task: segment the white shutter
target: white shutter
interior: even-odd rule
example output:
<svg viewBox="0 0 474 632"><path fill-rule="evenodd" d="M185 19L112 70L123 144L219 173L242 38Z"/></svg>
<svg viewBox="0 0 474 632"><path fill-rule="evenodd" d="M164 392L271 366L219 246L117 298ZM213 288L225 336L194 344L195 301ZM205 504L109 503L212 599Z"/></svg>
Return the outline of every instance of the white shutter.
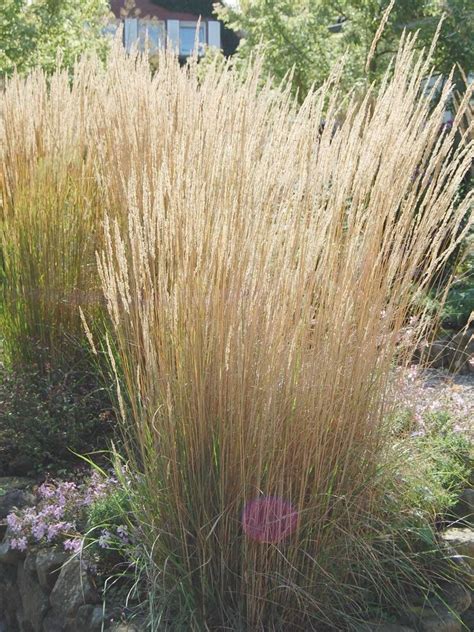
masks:
<svg viewBox="0 0 474 632"><path fill-rule="evenodd" d="M167 37L169 44L175 52L179 53L179 45L180 35L179 24L179 20L167 20Z"/></svg>
<svg viewBox="0 0 474 632"><path fill-rule="evenodd" d="M138 19L130 18L126 18L124 21L124 35L125 47L127 51L130 51L132 46L137 42L138 36Z"/></svg>
<svg viewBox="0 0 474 632"><path fill-rule="evenodd" d="M216 21L208 21L208 45L211 47L221 48L221 26L220 22Z"/></svg>

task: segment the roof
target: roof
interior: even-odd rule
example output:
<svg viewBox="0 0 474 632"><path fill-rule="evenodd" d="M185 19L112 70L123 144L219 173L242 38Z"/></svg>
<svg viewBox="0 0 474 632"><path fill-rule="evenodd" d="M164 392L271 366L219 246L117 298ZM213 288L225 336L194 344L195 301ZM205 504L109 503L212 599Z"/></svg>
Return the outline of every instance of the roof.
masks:
<svg viewBox="0 0 474 632"><path fill-rule="evenodd" d="M155 18L162 20L172 19L181 20L188 20L197 21L198 15L186 12L172 11L162 7L148 0L135 0L135 3L128 0L111 0L110 4L112 12L116 17L122 19L126 17Z"/></svg>

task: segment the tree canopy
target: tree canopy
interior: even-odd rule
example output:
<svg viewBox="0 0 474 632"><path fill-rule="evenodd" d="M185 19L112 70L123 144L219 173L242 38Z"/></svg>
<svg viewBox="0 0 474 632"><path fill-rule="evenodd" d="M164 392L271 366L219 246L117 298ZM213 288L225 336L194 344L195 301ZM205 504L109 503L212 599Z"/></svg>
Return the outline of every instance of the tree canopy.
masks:
<svg viewBox="0 0 474 632"><path fill-rule="evenodd" d="M103 34L103 29L107 21L110 10L107 0L38 0L29 4L24 0L2 0L0 11L0 74L10 74L15 68L22 73L38 65L51 71L56 65L58 47L61 51L62 63L69 67L79 55L88 51L94 51L104 55L107 48L107 40Z"/></svg>
<svg viewBox="0 0 474 632"><path fill-rule="evenodd" d="M206 17L212 16L213 12L213 5L216 0L152 0L153 3L173 11L178 11L187 12Z"/></svg>
<svg viewBox="0 0 474 632"><path fill-rule="evenodd" d="M267 70L279 81L292 70L295 90L303 97L313 84L319 85L328 75L335 59L347 52L344 81L353 85L360 81L377 80L383 74L404 30L411 32L418 31L418 47L429 46L443 14L444 19L434 60L439 73L448 74L455 63L460 65L467 72L474 69L474 8L471 0L396 0L368 71L365 70L366 59L382 16L390 0L242 0L239 8L217 7L218 14L228 27L243 34L237 57L244 62L258 50L264 50Z"/></svg>

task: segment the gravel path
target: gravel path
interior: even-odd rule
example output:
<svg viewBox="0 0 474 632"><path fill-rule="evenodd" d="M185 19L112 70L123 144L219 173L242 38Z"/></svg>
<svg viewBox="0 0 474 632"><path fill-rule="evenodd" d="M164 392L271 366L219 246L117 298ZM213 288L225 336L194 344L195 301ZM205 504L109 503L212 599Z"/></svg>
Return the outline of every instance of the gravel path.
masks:
<svg viewBox="0 0 474 632"><path fill-rule="evenodd" d="M427 369L422 371L414 371L408 386L410 396L414 398L417 408L421 411L450 411L456 420L456 427L465 432L474 440L474 373L457 375L443 369Z"/></svg>

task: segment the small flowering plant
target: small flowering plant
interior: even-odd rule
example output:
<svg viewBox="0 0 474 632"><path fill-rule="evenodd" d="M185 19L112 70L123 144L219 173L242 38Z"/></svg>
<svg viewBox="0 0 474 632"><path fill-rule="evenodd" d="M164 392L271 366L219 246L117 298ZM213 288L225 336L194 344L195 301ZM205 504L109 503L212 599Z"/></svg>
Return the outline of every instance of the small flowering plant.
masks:
<svg viewBox="0 0 474 632"><path fill-rule="evenodd" d="M97 518L104 518L104 507L108 507L109 499L115 499L120 492L120 485L114 476L105 476L94 470L91 476L80 482L49 480L37 488L38 502L36 506L12 512L7 517L11 548L24 551L29 544L43 544L60 545L68 552L76 554L81 552L85 544L90 545L98 544L99 548L117 550L129 543L129 535L127 526L120 523L120 510L114 517L112 524L107 523L107 529L93 521Z"/></svg>

